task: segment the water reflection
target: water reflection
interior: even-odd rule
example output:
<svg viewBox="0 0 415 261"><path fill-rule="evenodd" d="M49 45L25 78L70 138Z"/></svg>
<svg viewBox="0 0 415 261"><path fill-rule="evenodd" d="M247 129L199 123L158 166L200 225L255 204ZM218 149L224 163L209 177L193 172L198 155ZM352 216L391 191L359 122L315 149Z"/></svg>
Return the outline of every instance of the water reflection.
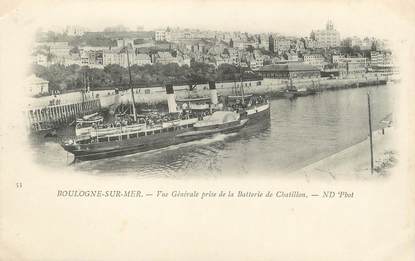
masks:
<svg viewBox="0 0 415 261"><path fill-rule="evenodd" d="M302 97L292 100L280 99L271 101L271 112L270 119L260 124L249 126L234 134L220 134L210 138L169 147L152 151L125 156L68 165L66 152L54 141L42 142L32 145L35 158L42 164L57 167L66 167L98 175L118 173L120 175L133 175L141 177L180 177L193 176L250 175L260 172L269 175L277 175L294 170L341 150L364 139L368 135L367 120L367 92L371 92L373 104L372 108L374 128L378 127L381 120L392 111L394 98L392 94L397 85L387 85L389 86L371 87L324 92L313 96Z"/></svg>

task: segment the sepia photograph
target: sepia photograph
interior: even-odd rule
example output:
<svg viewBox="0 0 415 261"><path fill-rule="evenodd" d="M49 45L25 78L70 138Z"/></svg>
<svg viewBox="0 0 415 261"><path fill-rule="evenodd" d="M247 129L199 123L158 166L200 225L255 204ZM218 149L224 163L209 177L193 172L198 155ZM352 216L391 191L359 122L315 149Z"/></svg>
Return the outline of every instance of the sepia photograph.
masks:
<svg viewBox="0 0 415 261"><path fill-rule="evenodd" d="M314 172L334 178L343 174L361 177L387 176L397 163L400 156L393 140L396 135L395 103L401 86L398 61L389 39L363 31L341 31L334 18L321 19L313 26L301 24L301 31L286 29L282 32L265 24L247 32L240 26L237 31L208 25L201 27L185 24L153 22L149 25L138 20L133 23L116 24L105 22L93 27L74 21L70 24L59 26L55 24L37 29L30 57L30 68L25 87L30 98L25 113L32 149L39 164L95 173L134 173L138 175L168 177L202 175L256 175L260 172L266 174ZM280 27L290 28L291 24L280 23Z"/></svg>
<svg viewBox="0 0 415 261"><path fill-rule="evenodd" d="M0 24L0 121L0 260L325 260L406 261L415 258L415 197L412 156L414 115L412 102L414 81L415 49L413 16L415 9L413 1L309 1L229 0L221 1L185 0L163 1L94 1L38 0L2 4Z"/></svg>

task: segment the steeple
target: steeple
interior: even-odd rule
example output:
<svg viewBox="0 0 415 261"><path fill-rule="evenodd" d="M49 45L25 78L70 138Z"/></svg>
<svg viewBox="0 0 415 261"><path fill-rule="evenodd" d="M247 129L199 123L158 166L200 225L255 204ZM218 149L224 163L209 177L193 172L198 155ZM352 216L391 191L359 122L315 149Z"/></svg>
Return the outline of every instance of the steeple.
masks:
<svg viewBox="0 0 415 261"><path fill-rule="evenodd" d="M326 30L333 30L334 28L333 22L329 19L326 24Z"/></svg>

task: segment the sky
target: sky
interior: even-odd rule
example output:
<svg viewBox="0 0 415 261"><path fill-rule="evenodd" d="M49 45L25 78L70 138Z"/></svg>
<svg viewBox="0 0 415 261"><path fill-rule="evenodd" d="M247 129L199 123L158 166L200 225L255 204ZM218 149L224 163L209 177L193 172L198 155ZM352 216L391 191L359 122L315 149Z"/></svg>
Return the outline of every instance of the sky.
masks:
<svg viewBox="0 0 415 261"><path fill-rule="evenodd" d="M388 10L385 6L353 1L338 2L334 1L302 1L298 0L282 1L257 0L253 1L234 0L222 1L162 1L158 0L134 2L130 1L97 1L46 1L42 4L21 7L17 16L31 26L40 27L45 30L72 25L84 26L92 31L99 31L110 26L123 25L133 30L142 25L145 30L153 30L157 28L175 27L227 31L240 31L254 33L272 32L295 36L309 36L311 30L323 29L328 19L332 20L337 30L341 33L341 37L356 36L371 36L387 38L396 33L396 29L405 25L403 19Z"/></svg>

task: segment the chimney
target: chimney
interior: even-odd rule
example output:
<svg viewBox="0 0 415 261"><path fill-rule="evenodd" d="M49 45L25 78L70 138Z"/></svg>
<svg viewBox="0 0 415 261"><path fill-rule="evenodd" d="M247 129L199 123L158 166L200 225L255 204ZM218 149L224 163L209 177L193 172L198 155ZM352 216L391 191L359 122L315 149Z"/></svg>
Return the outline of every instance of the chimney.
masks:
<svg viewBox="0 0 415 261"><path fill-rule="evenodd" d="M173 86L172 84L166 84L166 90L167 98L169 113L172 113L177 112L177 108L174 91Z"/></svg>
<svg viewBox="0 0 415 261"><path fill-rule="evenodd" d="M217 105L218 103L218 97L215 83L214 81L210 81L209 84L210 93L211 97L211 102L212 104Z"/></svg>

